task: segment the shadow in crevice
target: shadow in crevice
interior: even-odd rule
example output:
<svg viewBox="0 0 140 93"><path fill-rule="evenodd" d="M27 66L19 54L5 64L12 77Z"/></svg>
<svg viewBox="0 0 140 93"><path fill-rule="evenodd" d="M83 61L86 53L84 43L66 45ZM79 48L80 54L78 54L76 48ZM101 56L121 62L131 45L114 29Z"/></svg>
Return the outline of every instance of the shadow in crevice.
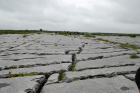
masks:
<svg viewBox="0 0 140 93"><path fill-rule="evenodd" d="M11 84L4 83L0 83L0 88L5 87L10 85Z"/></svg>

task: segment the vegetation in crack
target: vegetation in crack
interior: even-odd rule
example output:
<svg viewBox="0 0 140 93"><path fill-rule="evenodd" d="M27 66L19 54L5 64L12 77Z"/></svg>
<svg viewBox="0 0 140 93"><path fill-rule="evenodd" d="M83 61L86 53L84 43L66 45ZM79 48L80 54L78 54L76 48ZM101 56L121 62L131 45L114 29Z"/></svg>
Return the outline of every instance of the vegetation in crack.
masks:
<svg viewBox="0 0 140 93"><path fill-rule="evenodd" d="M127 43L123 43L115 42L111 42L111 41L100 38L95 39L93 40L98 40L106 42L110 44L119 44L120 47L127 48L131 48L135 50L138 49L140 49L140 46Z"/></svg>
<svg viewBox="0 0 140 93"><path fill-rule="evenodd" d="M77 53L78 54L80 54L79 50Z"/></svg>
<svg viewBox="0 0 140 93"><path fill-rule="evenodd" d="M74 71L75 69L76 64L72 64L74 65L70 66L68 70L70 71Z"/></svg>
<svg viewBox="0 0 140 93"><path fill-rule="evenodd" d="M69 50L67 50L66 49L65 54L69 54Z"/></svg>
<svg viewBox="0 0 140 93"><path fill-rule="evenodd" d="M76 59L76 54L72 54L72 64L74 64Z"/></svg>
<svg viewBox="0 0 140 93"><path fill-rule="evenodd" d="M82 47L79 47L79 49L77 53L78 54L80 54L82 51Z"/></svg>
<svg viewBox="0 0 140 93"><path fill-rule="evenodd" d="M23 37L24 38L28 37L30 35L24 34Z"/></svg>
<svg viewBox="0 0 140 93"><path fill-rule="evenodd" d="M13 66L8 69L16 69L18 68Z"/></svg>
<svg viewBox="0 0 140 93"><path fill-rule="evenodd" d="M140 58L140 57L135 54L133 55L132 55L129 57L135 59L136 58Z"/></svg>
<svg viewBox="0 0 140 93"><path fill-rule="evenodd" d="M7 78L18 77L28 76L32 76L36 75L36 72L26 73L22 73L24 72L20 73L20 72L17 74L11 74L13 73L9 71L9 74Z"/></svg>
<svg viewBox="0 0 140 93"><path fill-rule="evenodd" d="M82 48L80 46L79 48L79 52L82 52Z"/></svg>
<svg viewBox="0 0 140 93"><path fill-rule="evenodd" d="M59 74L58 78L58 82L63 80L63 79L65 75L65 73L63 72Z"/></svg>

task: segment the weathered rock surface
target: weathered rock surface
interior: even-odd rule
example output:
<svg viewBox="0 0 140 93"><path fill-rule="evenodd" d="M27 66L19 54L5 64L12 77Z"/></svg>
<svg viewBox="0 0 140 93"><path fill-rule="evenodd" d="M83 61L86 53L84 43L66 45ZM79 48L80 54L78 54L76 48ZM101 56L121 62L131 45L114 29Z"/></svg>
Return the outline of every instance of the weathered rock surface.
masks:
<svg viewBox="0 0 140 93"><path fill-rule="evenodd" d="M125 56L120 56L108 58L98 59L94 60L80 61L76 64L76 70L80 70L90 68L95 68L100 67L98 68L103 67L119 66L124 66L122 65L126 66L124 65L128 66L126 65L132 65L140 62L140 60L138 59L132 59L131 60L130 55L123 55Z"/></svg>
<svg viewBox="0 0 140 93"><path fill-rule="evenodd" d="M64 83L56 84L45 86L44 85L42 92L40 93L138 93L137 86L136 88L135 83L127 79L122 76L116 76L118 77L108 78L103 78L95 79L81 80L70 83Z"/></svg>
<svg viewBox="0 0 140 93"><path fill-rule="evenodd" d="M58 78L59 74L57 72L56 74L52 74L48 79L46 84L49 85L47 84L52 84L57 82L58 80Z"/></svg>
<svg viewBox="0 0 140 93"><path fill-rule="evenodd" d="M34 76L30 76L22 77L10 78L4 79L0 79L0 93L37 93L35 92L39 89L41 84L45 81L45 76L41 75L38 75Z"/></svg>
<svg viewBox="0 0 140 93"><path fill-rule="evenodd" d="M121 74L121 75L125 74L129 74L130 73L131 75L131 72L136 72L136 70L140 67L138 66L127 66L125 67L117 67L109 68L95 69L90 69L81 71L67 72L66 73L65 81L68 82L75 81L73 80L79 79L93 77L98 76L101 77L99 76L107 77L111 77L112 76Z"/></svg>
<svg viewBox="0 0 140 93"><path fill-rule="evenodd" d="M78 54L77 56L77 60L82 60L93 59L100 58L104 57L104 58L116 56L127 55L137 54L137 52L135 51L120 51L120 52L106 53L92 54Z"/></svg>
<svg viewBox="0 0 140 93"><path fill-rule="evenodd" d="M125 75L125 77L131 80L135 81L135 74L128 74L130 75Z"/></svg>
<svg viewBox="0 0 140 93"><path fill-rule="evenodd" d="M22 73L20 72L26 73L37 72L38 74L42 74L40 73L45 74L59 72L60 70L67 71L68 67L70 64L71 63L64 63L62 64L56 64L47 66L43 66L28 68L22 68L18 69L4 70L0 71L0 76L2 76L10 73L9 72L10 70L11 74L18 74L19 72Z"/></svg>
<svg viewBox="0 0 140 93"><path fill-rule="evenodd" d="M43 88L41 93L138 93L138 91L134 79L136 70L139 68L140 64L139 58L135 59L130 59L130 55L136 54L140 57L140 50L133 50L129 48L124 48L119 46L115 44L109 44L103 41L95 40L97 38L101 38L116 42L139 45L139 37L134 38L128 37L120 37L112 36L114 37L104 36L96 36L96 38L88 38L81 35L79 36L70 36L54 35L54 33L49 34L30 34L20 35L16 34L12 35L13 34L7 35L0 35L0 93L40 93L41 88ZM29 76L8 78L9 73L14 74L18 74L19 72L28 73L37 72L37 76ZM59 82L57 81L59 76ZM60 76L61 78L62 81L60 81Z"/></svg>
<svg viewBox="0 0 140 93"><path fill-rule="evenodd" d="M33 57L26 55L23 59L23 57L22 58L18 58L19 54L16 58L16 54L14 58L13 56L13 59L9 58L6 56L5 55L3 59L0 59L1 60L0 65L2 68L14 66L19 67L21 66L26 67L28 64L28 66L32 65L30 66L35 65L33 66L38 65L43 65L41 64L46 65L54 64L67 63L71 63L72 61L71 55L50 55L36 56L37 57L33 56ZM22 56L21 54L20 55Z"/></svg>

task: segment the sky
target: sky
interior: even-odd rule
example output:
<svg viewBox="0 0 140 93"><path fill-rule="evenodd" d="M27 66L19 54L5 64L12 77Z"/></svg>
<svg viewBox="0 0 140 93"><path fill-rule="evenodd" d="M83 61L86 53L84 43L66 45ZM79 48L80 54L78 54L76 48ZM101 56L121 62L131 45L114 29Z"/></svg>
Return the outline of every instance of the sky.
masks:
<svg viewBox="0 0 140 93"><path fill-rule="evenodd" d="M115 33L140 33L140 0L0 0L0 29L7 30L27 30L25 29L32 30L38 30L40 29L52 31L69 31L90 32L94 32Z"/></svg>

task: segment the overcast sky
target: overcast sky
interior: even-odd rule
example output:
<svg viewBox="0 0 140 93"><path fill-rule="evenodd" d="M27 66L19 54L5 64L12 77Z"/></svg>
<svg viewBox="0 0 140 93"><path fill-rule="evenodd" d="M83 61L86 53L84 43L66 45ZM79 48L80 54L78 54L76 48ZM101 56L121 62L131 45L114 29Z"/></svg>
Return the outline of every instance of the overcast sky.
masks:
<svg viewBox="0 0 140 93"><path fill-rule="evenodd" d="M0 0L0 29L7 29L20 30L18 29L26 30L24 29L32 30L36 30L41 29L46 30L69 31L90 32L100 32L121 33L140 33L140 0Z"/></svg>

